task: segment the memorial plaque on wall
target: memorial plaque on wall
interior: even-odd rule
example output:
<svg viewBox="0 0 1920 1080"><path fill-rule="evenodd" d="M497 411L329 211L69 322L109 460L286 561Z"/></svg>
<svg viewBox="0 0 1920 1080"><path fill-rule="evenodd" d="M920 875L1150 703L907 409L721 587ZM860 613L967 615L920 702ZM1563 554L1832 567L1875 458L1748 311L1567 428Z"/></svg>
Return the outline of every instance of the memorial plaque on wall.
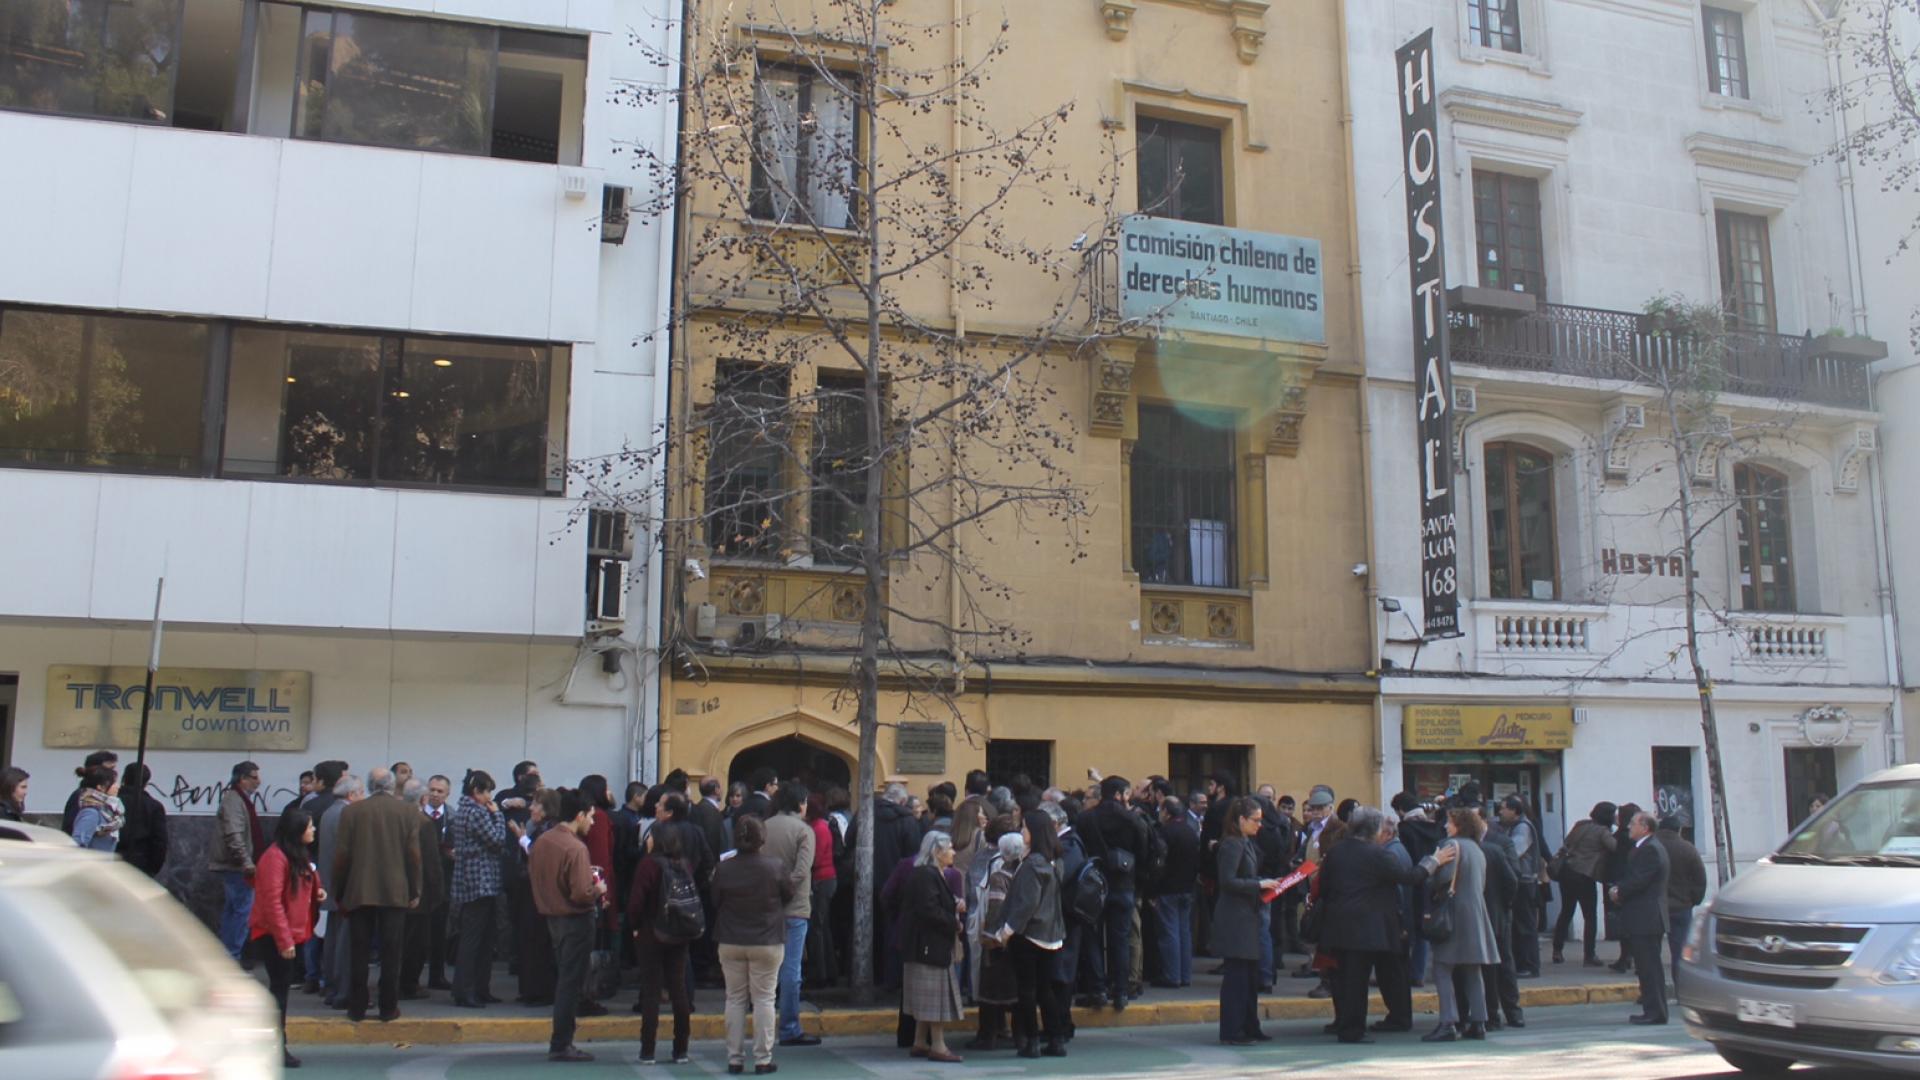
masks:
<svg viewBox="0 0 1920 1080"><path fill-rule="evenodd" d="M946 774L947 730L943 723L900 723L895 726L895 771L905 774Z"/></svg>

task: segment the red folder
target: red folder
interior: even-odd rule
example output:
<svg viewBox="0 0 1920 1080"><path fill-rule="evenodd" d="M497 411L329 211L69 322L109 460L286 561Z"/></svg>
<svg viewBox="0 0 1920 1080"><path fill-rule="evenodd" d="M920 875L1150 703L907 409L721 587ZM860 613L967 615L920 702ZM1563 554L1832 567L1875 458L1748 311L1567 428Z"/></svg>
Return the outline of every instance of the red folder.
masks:
<svg viewBox="0 0 1920 1080"><path fill-rule="evenodd" d="M1297 886L1318 871L1318 863L1306 862L1298 869L1278 881L1276 889L1263 890L1261 898L1263 903L1270 903L1281 895Z"/></svg>

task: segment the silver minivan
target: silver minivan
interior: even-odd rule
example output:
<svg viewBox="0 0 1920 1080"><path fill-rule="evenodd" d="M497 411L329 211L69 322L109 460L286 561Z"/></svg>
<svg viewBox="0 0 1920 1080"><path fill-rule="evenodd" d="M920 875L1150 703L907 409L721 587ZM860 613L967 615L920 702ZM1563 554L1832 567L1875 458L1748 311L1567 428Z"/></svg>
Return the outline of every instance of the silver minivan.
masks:
<svg viewBox="0 0 1920 1080"><path fill-rule="evenodd" d="M1781 848L1737 876L1696 913L1677 984L1680 1011L1692 1035L1709 1041L1732 1066L1751 1073L1781 1072L1796 1062L1865 1066L1920 1075L1920 765L1905 765L1878 773L1851 788L1798 828Z"/></svg>

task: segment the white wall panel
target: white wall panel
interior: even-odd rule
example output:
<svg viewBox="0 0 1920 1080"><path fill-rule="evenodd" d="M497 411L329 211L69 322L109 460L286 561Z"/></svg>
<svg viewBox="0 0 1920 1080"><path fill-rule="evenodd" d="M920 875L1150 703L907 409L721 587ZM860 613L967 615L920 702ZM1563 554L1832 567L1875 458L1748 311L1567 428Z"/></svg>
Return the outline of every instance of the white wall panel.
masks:
<svg viewBox="0 0 1920 1080"><path fill-rule="evenodd" d="M119 304L126 308L259 318L265 316L280 141L156 128L137 132L132 177L127 196L127 224Z"/></svg>
<svg viewBox="0 0 1920 1080"><path fill-rule="evenodd" d="M0 505L5 507L6 526L0 528L0 614L83 619L88 614L95 526L102 476L21 470L0 470Z"/></svg>
<svg viewBox="0 0 1920 1080"><path fill-rule="evenodd" d="M274 320L379 328L405 328L410 325L419 200L424 156L417 153L289 140L283 144L267 315Z"/></svg>
<svg viewBox="0 0 1920 1080"><path fill-rule="evenodd" d="M507 162L439 155L422 156L423 173L414 277L414 328L428 331L470 333L540 340L548 334L555 226L553 208L559 181L557 170Z"/></svg>
<svg viewBox="0 0 1920 1080"><path fill-rule="evenodd" d="M237 625L241 623L250 485L167 478L112 476L101 478L92 559L92 588L88 615L97 619L151 620L155 581L164 572L167 581L163 613L169 621Z"/></svg>
<svg viewBox="0 0 1920 1080"><path fill-rule="evenodd" d="M397 522L391 626L398 630L525 634L531 617L539 501L532 498L503 496L487 499L444 495L422 494L400 500Z"/></svg>
<svg viewBox="0 0 1920 1080"><path fill-rule="evenodd" d="M245 623L256 626L387 627L390 615L397 502L403 495L394 491L291 483L257 483L244 485L252 490L248 530Z"/></svg>
<svg viewBox="0 0 1920 1080"><path fill-rule="evenodd" d="M73 121L0 112L0 205L7 208L0 253L12 253L0 258L0 300L110 307L116 303L127 223L127 199L136 127L121 124Z"/></svg>

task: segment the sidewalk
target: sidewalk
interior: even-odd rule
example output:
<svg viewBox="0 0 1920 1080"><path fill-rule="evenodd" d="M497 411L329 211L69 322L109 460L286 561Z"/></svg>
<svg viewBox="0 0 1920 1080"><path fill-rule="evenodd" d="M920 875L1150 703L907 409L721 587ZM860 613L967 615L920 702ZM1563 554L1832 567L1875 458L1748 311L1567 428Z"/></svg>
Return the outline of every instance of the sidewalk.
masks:
<svg viewBox="0 0 1920 1080"><path fill-rule="evenodd" d="M295 988L286 1030L291 1045L429 1045L545 1042L550 1032L551 1008L531 1008L511 1002L514 983L502 964L495 972L493 992L510 999L478 1011L453 1007L446 991L433 991L431 999L401 1002L402 1018L386 1024L370 1019L357 1025ZM1218 961L1199 958L1193 987L1179 990L1150 989L1121 1012L1075 1008L1075 1024L1084 1028L1203 1023L1217 1021L1220 976L1206 974ZM1635 1001L1638 991L1634 979L1601 969L1574 964L1546 965L1541 978L1520 982L1523 1007L1535 1007ZM803 999L803 1023L807 1031L826 1037L891 1033L898 1015L890 995L880 1007L820 1006ZM1290 978L1283 974L1274 994L1261 998L1262 1017L1276 1021L1332 1017L1331 1001L1307 998L1315 980ZM576 1041L638 1040L640 1017L630 1010L638 991L629 985L607 1003L609 1016L581 1019ZM723 992L704 988L695 993L692 1037L697 1040L724 1038ZM1438 1002L1430 987L1413 992L1416 1013L1435 1013ZM671 1011L663 1004L663 1035L671 1029Z"/></svg>

